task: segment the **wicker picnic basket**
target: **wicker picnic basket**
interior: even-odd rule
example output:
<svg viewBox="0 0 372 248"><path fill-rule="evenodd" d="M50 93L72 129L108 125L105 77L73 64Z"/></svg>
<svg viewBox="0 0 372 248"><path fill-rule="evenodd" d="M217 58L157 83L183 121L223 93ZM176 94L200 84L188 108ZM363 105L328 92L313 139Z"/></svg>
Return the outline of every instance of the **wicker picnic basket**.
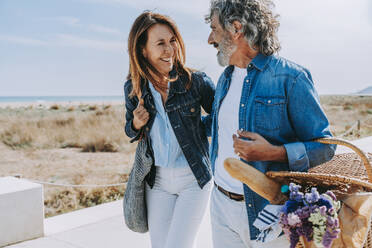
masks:
<svg viewBox="0 0 372 248"><path fill-rule="evenodd" d="M315 167L309 170L309 172L275 172L271 171L266 173L267 176L277 182L284 184L291 182L297 183L301 185L323 187L334 192L337 197L347 196L348 195L359 192L372 192L372 166L370 162L372 158L372 154L367 154L357 147L349 142L341 139L333 138L323 138L314 140L314 141L325 144L333 144L342 145L350 148L356 153L348 153L335 155L333 159L328 162ZM363 248L372 248L372 236L371 229L370 227ZM300 248L305 247L305 244L301 243L295 248Z"/></svg>

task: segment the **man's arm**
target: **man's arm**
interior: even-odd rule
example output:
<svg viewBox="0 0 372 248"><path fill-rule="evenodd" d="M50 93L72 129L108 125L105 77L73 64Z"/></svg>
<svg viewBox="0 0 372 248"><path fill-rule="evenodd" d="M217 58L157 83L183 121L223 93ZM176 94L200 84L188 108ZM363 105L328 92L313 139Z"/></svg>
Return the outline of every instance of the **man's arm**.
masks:
<svg viewBox="0 0 372 248"><path fill-rule="evenodd" d="M290 120L298 138L299 142L290 143L284 145L287 152L288 161L290 170L295 171L306 171L310 168L328 161L331 160L334 155L336 149L336 145L321 144L316 142L311 141L317 138L332 137L329 127L329 122L320 104L318 95L314 87L310 73L307 71L300 73L296 79L291 90L289 91L288 102L288 113Z"/></svg>
<svg viewBox="0 0 372 248"><path fill-rule="evenodd" d="M235 153L239 155L242 158L247 161L267 161L288 162L286 150L284 146L277 146L270 144L267 140L257 133L248 132L246 131L242 131L238 130L237 132L239 136L233 134L234 145L234 149Z"/></svg>
<svg viewBox="0 0 372 248"><path fill-rule="evenodd" d="M329 123L325 114L320 105L319 98L313 86L310 74L307 72L299 75L293 85L289 92L288 101L288 114L290 121L299 141L278 146L272 145L268 141L258 134L238 131L239 138L235 135L233 136L235 152L242 158L247 161L267 161L288 162L291 171L306 171L312 167L328 161L333 157L336 149L336 145L321 144L316 142L312 142L313 139L332 136L329 129Z"/></svg>

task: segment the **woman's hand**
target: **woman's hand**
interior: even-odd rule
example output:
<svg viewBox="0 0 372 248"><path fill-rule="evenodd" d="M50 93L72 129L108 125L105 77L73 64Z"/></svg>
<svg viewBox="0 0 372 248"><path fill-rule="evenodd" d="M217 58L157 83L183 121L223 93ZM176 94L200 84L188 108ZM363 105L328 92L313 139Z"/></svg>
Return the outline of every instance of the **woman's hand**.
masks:
<svg viewBox="0 0 372 248"><path fill-rule="evenodd" d="M140 130L148 121L149 119L149 114L145 108L143 99L140 99L140 100L137 107L133 112L134 117L133 122L133 126L136 130Z"/></svg>

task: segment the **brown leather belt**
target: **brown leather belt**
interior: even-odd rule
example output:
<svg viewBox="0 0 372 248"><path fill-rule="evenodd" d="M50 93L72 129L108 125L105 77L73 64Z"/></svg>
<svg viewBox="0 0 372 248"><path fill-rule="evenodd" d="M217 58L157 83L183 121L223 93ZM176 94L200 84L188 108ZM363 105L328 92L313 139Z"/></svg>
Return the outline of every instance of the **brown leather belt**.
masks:
<svg viewBox="0 0 372 248"><path fill-rule="evenodd" d="M215 185L219 191L231 199L237 201L243 201L244 199L244 195L242 195L230 192L217 185L215 181L214 183Z"/></svg>

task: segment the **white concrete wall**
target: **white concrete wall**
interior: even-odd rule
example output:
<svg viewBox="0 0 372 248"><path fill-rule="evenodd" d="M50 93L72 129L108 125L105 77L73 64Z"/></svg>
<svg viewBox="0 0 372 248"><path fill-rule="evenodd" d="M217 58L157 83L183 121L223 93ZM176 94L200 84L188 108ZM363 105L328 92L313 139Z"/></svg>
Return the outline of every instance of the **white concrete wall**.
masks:
<svg viewBox="0 0 372 248"><path fill-rule="evenodd" d="M40 237L44 235L44 214L43 193L43 189L42 185L30 182L25 180L12 177L1 177L0 180L0 247L10 244Z"/></svg>

